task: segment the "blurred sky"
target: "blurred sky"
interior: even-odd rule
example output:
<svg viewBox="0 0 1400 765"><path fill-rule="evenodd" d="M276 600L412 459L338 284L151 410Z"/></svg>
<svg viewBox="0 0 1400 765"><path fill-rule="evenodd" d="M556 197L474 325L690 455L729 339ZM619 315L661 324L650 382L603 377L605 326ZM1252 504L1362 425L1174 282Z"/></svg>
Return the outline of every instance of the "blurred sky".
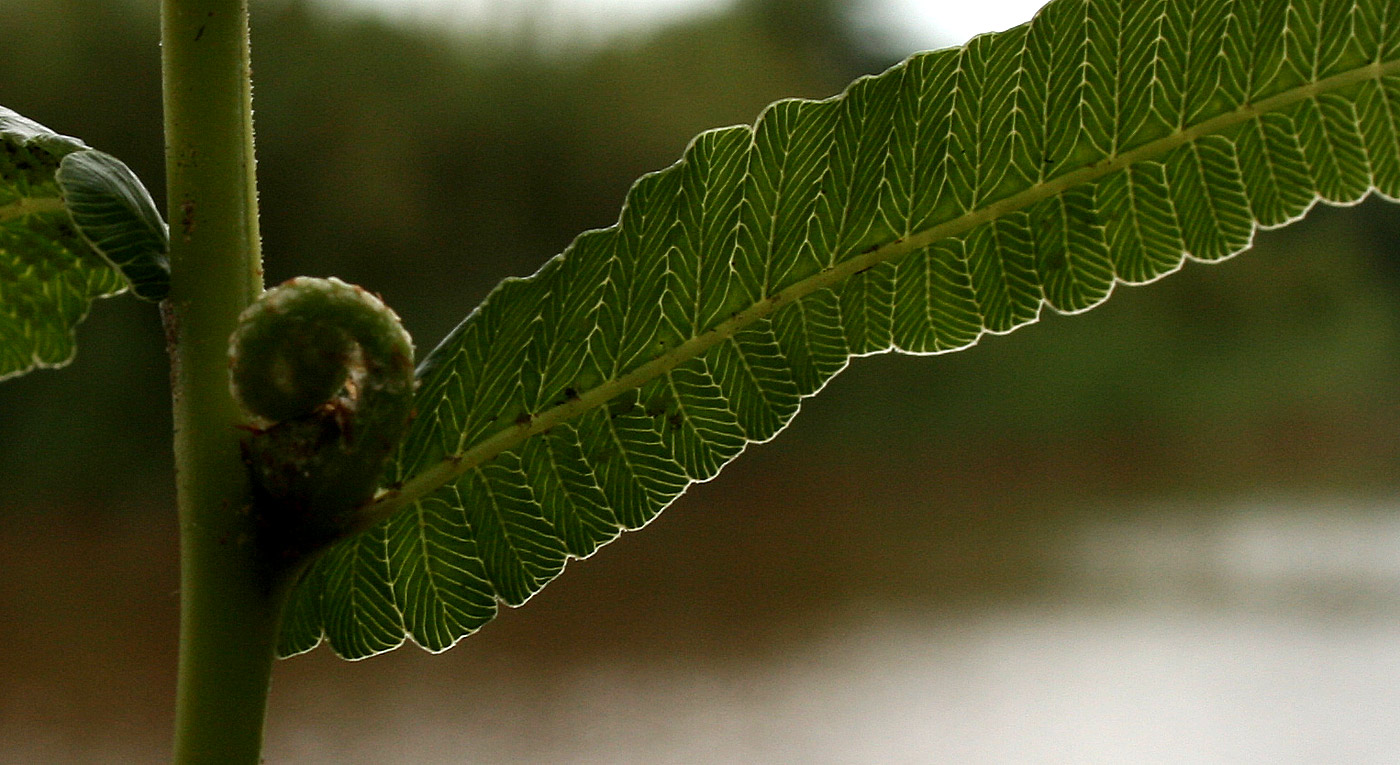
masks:
<svg viewBox="0 0 1400 765"><path fill-rule="evenodd" d="M722 12L733 4L731 0L326 0L337 5L360 6L410 20L478 26L512 25L527 17L531 24L572 40L606 40L622 29L654 28L692 15ZM889 45L901 49L914 49L961 42L978 33L1001 30L1028 20L1047 0L981 0L977 2L929 2L925 0L850 0L852 20L887 39Z"/></svg>

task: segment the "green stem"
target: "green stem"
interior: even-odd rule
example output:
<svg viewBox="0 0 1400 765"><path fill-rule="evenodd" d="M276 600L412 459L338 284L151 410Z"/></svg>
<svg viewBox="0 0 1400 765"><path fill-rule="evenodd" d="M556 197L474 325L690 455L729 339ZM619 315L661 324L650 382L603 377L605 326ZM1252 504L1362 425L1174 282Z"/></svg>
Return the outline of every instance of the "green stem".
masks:
<svg viewBox="0 0 1400 765"><path fill-rule="evenodd" d="M171 347L177 481L181 538L181 621L175 745L176 763L258 763L267 697L282 602L288 589L285 574L270 573L259 553L247 474L239 449L241 412L230 395L227 374L227 343L239 314L262 290L252 129L247 0L163 0L162 27L167 184L171 240L172 287L164 310Z"/></svg>

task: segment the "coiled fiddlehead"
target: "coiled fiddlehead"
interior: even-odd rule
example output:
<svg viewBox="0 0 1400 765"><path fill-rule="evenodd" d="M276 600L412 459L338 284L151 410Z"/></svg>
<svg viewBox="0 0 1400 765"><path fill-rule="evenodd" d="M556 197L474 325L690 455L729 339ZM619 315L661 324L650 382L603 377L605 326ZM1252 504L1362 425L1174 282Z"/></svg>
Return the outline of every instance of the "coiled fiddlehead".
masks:
<svg viewBox="0 0 1400 765"><path fill-rule="evenodd" d="M267 291L243 312L230 341L230 385L233 395L251 418L244 447L263 527L274 538L279 554L306 553L361 529L356 511L373 496L388 458L405 433L412 414L414 378L412 341L395 314L373 294L337 279L298 277Z"/></svg>

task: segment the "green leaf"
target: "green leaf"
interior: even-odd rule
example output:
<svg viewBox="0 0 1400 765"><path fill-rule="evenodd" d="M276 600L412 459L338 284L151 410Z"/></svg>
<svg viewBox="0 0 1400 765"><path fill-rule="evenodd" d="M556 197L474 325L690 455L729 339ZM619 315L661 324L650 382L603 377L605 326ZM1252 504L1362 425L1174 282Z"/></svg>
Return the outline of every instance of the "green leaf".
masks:
<svg viewBox="0 0 1400 765"><path fill-rule="evenodd" d="M1063 313L1082 312L1105 300L1117 283L1148 283L1192 260L1219 261L1248 247L1257 228L1288 224L1315 203L1353 204L1373 189L1400 198L1400 4L1384 0L1055 0L1026 25L913 58L826 101L783 101L768 108L755 125L703 133L675 166L638 180L615 227L586 233L529 279L505 281L421 366L416 420L377 508L389 521L337 547L316 563L296 592L281 647L284 655L311 649L324 637L341 656L357 658L393 648L408 636L428 650L443 650L493 618L499 602L518 606L560 572L569 557L585 557L624 530L642 527L692 483L709 479L749 444L770 439L851 357L883 352L942 353L1036 321L1044 305Z"/></svg>
<svg viewBox="0 0 1400 765"><path fill-rule="evenodd" d="M61 162L56 178L71 219L86 242L124 275L136 296L149 301L160 301L169 292L168 230L147 190L128 167L113 156L97 151L84 151L67 155Z"/></svg>
<svg viewBox="0 0 1400 765"><path fill-rule="evenodd" d="M149 195L133 173L116 158L91 149L76 139L59 134L0 106L0 380L38 368L62 366L75 354L74 330L86 315L93 299L119 294L129 285L139 297L158 301L168 292L167 231Z"/></svg>

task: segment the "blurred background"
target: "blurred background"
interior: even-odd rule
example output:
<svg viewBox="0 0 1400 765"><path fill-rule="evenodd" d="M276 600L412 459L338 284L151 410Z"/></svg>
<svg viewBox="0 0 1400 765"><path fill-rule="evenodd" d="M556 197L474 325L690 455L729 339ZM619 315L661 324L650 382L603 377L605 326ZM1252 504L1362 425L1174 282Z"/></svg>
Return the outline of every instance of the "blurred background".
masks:
<svg viewBox="0 0 1400 765"><path fill-rule="evenodd" d="M691 492L650 526L573 565L538 596L440 657L410 647L352 665L321 649L276 668L267 762L1383 762L1400 750L1400 510L1400 208L1370 201L1350 210L1323 209L1223 266L1193 266L1149 289L1121 289L1105 306L1081 317L1056 317L949 357L860 359L807 407L790 429ZM384 295L426 351L505 276L529 274L584 229L612 224L632 179L672 163L699 130L751 120L777 97L827 95L910 54L1028 19L1036 3L752 0L722 3L255 0L255 100L268 283L300 274L338 275ZM0 762L149 762L167 759L174 686L177 569L166 367L157 312L125 297L94 305L72 366L0 385ZM125 159L159 196L162 174L158 25L153 0L3 0L0 4L0 103Z"/></svg>

